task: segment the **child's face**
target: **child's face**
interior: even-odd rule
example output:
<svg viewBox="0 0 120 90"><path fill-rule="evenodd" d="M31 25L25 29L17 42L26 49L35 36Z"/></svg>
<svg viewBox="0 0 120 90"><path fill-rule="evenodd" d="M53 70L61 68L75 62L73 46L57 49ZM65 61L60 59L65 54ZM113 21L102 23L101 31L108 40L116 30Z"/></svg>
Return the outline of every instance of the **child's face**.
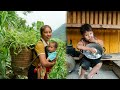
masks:
<svg viewBox="0 0 120 90"><path fill-rule="evenodd" d="M91 38L95 37L94 36L93 31L86 31L83 36L88 42Z"/></svg>
<svg viewBox="0 0 120 90"><path fill-rule="evenodd" d="M49 43L49 44L48 48L49 52L54 52L56 50L55 45L54 43Z"/></svg>

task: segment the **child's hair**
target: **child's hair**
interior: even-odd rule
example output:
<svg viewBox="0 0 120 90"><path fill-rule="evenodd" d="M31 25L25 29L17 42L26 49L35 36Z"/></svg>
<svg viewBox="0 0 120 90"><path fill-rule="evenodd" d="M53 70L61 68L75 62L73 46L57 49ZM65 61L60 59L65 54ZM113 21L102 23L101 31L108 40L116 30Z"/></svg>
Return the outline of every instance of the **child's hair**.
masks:
<svg viewBox="0 0 120 90"><path fill-rule="evenodd" d="M80 32L82 36L86 31L92 31L92 28L90 24L83 24L80 28Z"/></svg>
<svg viewBox="0 0 120 90"><path fill-rule="evenodd" d="M55 48L59 47L58 46L58 43L55 41L50 41L50 43L54 43L55 44Z"/></svg>

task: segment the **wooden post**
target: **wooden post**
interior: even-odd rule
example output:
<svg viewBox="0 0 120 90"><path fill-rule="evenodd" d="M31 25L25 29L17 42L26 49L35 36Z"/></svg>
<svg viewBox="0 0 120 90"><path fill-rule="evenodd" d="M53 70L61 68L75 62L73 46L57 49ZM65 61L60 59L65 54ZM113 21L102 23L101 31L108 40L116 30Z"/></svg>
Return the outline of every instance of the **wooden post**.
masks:
<svg viewBox="0 0 120 90"><path fill-rule="evenodd" d="M98 11L95 11L95 15L94 22L96 24L98 24Z"/></svg>
<svg viewBox="0 0 120 90"><path fill-rule="evenodd" d="M73 24L77 23L76 22L76 11L73 11Z"/></svg>
<svg viewBox="0 0 120 90"><path fill-rule="evenodd" d="M85 11L82 11L82 24L86 23L85 22Z"/></svg>
<svg viewBox="0 0 120 90"><path fill-rule="evenodd" d="M93 24L93 20L94 16L93 18L94 12L92 11L90 11L90 24Z"/></svg>
<svg viewBox="0 0 120 90"><path fill-rule="evenodd" d="M113 21L113 25L116 25L116 11L113 11L113 19L112 17Z"/></svg>
<svg viewBox="0 0 120 90"><path fill-rule="evenodd" d="M69 11L67 11L67 23L70 24L71 23L71 19L70 21L71 17L71 12Z"/></svg>
<svg viewBox="0 0 120 90"><path fill-rule="evenodd" d="M106 25L107 23L107 12L105 10L103 13L103 24Z"/></svg>
<svg viewBox="0 0 120 90"><path fill-rule="evenodd" d="M120 25L120 11L117 11L117 25Z"/></svg>
<svg viewBox="0 0 120 90"><path fill-rule="evenodd" d="M81 24L81 12L79 11L77 11L77 23L80 24Z"/></svg>
<svg viewBox="0 0 120 90"><path fill-rule="evenodd" d="M103 19L102 21L103 18L102 15L102 11L99 11L99 24L102 24Z"/></svg>
<svg viewBox="0 0 120 90"><path fill-rule="evenodd" d="M108 24L111 24L112 22L112 15L111 11L108 11Z"/></svg>
<svg viewBox="0 0 120 90"><path fill-rule="evenodd" d="M89 23L89 11L86 11L86 23L90 24Z"/></svg>

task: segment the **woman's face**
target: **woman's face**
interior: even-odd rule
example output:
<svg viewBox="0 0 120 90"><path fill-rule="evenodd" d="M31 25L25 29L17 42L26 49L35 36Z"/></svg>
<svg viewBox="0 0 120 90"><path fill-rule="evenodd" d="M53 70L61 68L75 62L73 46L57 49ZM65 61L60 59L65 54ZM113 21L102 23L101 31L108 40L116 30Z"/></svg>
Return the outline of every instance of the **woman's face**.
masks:
<svg viewBox="0 0 120 90"><path fill-rule="evenodd" d="M93 31L86 31L83 36L87 41L88 41L94 37Z"/></svg>
<svg viewBox="0 0 120 90"><path fill-rule="evenodd" d="M48 27L47 27L43 30L42 34L42 38L46 41L47 41L51 38L52 34L52 30Z"/></svg>

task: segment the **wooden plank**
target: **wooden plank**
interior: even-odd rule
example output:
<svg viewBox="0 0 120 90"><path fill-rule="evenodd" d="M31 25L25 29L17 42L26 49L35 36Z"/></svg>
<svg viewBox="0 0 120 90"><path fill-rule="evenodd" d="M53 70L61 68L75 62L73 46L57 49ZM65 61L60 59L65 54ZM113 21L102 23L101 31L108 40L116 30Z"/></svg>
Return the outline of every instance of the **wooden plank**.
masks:
<svg viewBox="0 0 120 90"><path fill-rule="evenodd" d="M118 30L118 43L119 47L118 48L118 52L120 52L120 30Z"/></svg>
<svg viewBox="0 0 120 90"><path fill-rule="evenodd" d="M114 63L115 64L120 67L120 61L113 61Z"/></svg>
<svg viewBox="0 0 120 90"><path fill-rule="evenodd" d="M77 44L80 40L81 37L82 39L82 35L80 33L80 29L77 29L76 32L76 44L75 49L77 45Z"/></svg>
<svg viewBox="0 0 120 90"><path fill-rule="evenodd" d="M99 40L100 38L103 42L104 40L104 29L98 29L99 33Z"/></svg>
<svg viewBox="0 0 120 90"><path fill-rule="evenodd" d="M74 28L76 29L72 31L72 37L73 47L76 48L77 38L78 38L76 34L77 34L78 29Z"/></svg>
<svg viewBox="0 0 120 90"><path fill-rule="evenodd" d="M112 24L112 15L111 11L108 11L108 24Z"/></svg>
<svg viewBox="0 0 120 90"><path fill-rule="evenodd" d="M105 52L106 54L110 53L110 49L109 51L110 48L109 47L110 43L109 45L110 41L109 38L110 38L109 34L110 30L105 29L104 32L104 46L106 50Z"/></svg>
<svg viewBox="0 0 120 90"><path fill-rule="evenodd" d="M112 24L115 25L116 25L117 22L115 21L117 20L116 17L116 11L113 11L113 19L112 17L113 21Z"/></svg>
<svg viewBox="0 0 120 90"><path fill-rule="evenodd" d="M89 23L89 11L86 11L86 23L90 24Z"/></svg>
<svg viewBox="0 0 120 90"><path fill-rule="evenodd" d="M71 32L72 30L71 29L67 29L67 36L66 34L67 38L67 43L70 44L71 37L72 33Z"/></svg>
<svg viewBox="0 0 120 90"><path fill-rule="evenodd" d="M115 47L114 41L113 37L114 39L114 31L112 29L109 33L110 39L110 44L109 49L110 47L110 53L114 53L115 49L114 51L115 48L114 45Z"/></svg>
<svg viewBox="0 0 120 90"><path fill-rule="evenodd" d="M81 24L81 12L79 11L77 11L77 23L80 24Z"/></svg>
<svg viewBox="0 0 120 90"><path fill-rule="evenodd" d="M66 31L66 36L67 42L65 43L69 44L69 33L70 29L67 28Z"/></svg>
<svg viewBox="0 0 120 90"><path fill-rule="evenodd" d="M92 11L90 11L90 24L93 24L93 17L94 19L93 15L94 17L94 12Z"/></svg>
<svg viewBox="0 0 120 90"><path fill-rule="evenodd" d="M85 11L82 11L82 24L86 23L85 22Z"/></svg>
<svg viewBox="0 0 120 90"><path fill-rule="evenodd" d="M102 25L98 24L92 24L90 25L94 28L102 28L115 29L120 29L120 25L108 25L100 24ZM65 26L70 27L81 27L82 24L68 24Z"/></svg>
<svg viewBox="0 0 120 90"><path fill-rule="evenodd" d="M97 38L101 37L100 36L98 28L93 28L94 36Z"/></svg>
<svg viewBox="0 0 120 90"><path fill-rule="evenodd" d="M115 61L113 60L117 61L115 60L120 60L120 58L116 59L118 58L111 58L109 59L101 59L102 61L104 60L108 60Z"/></svg>
<svg viewBox="0 0 120 90"><path fill-rule="evenodd" d="M115 64L113 64L112 68L113 66L112 70L119 79L120 79L120 67Z"/></svg>
<svg viewBox="0 0 120 90"><path fill-rule="evenodd" d="M120 11L117 11L117 25L120 25Z"/></svg>
<svg viewBox="0 0 120 90"><path fill-rule="evenodd" d="M119 40L119 34L118 30L114 30L115 32L115 36L114 34L115 38L114 42L115 41L116 52L114 53L119 53L119 45L120 47Z"/></svg>
<svg viewBox="0 0 120 90"><path fill-rule="evenodd" d="M76 11L73 11L73 23L76 23Z"/></svg>
<svg viewBox="0 0 120 90"><path fill-rule="evenodd" d="M103 61L107 60L110 61L117 61L115 60L120 61L120 58L113 58L115 57L108 59L100 59ZM79 57L73 57L74 60L80 60Z"/></svg>
<svg viewBox="0 0 120 90"><path fill-rule="evenodd" d="M97 37L99 39L104 41L104 30L98 29L94 29L94 33L95 37Z"/></svg>
<svg viewBox="0 0 120 90"><path fill-rule="evenodd" d="M94 24L98 24L98 11L95 11L95 13Z"/></svg>
<svg viewBox="0 0 120 90"><path fill-rule="evenodd" d="M103 24L106 25L107 23L107 12L105 10L103 13Z"/></svg>
<svg viewBox="0 0 120 90"><path fill-rule="evenodd" d="M110 53L118 53L118 41L119 43L118 38L118 31L116 30L111 30L110 35Z"/></svg>
<svg viewBox="0 0 120 90"><path fill-rule="evenodd" d="M103 16L102 11L99 11L99 24L102 24L103 20L102 14Z"/></svg>
<svg viewBox="0 0 120 90"><path fill-rule="evenodd" d="M71 12L69 11L67 11L67 23L70 24L71 23L71 19L70 21L71 17Z"/></svg>

